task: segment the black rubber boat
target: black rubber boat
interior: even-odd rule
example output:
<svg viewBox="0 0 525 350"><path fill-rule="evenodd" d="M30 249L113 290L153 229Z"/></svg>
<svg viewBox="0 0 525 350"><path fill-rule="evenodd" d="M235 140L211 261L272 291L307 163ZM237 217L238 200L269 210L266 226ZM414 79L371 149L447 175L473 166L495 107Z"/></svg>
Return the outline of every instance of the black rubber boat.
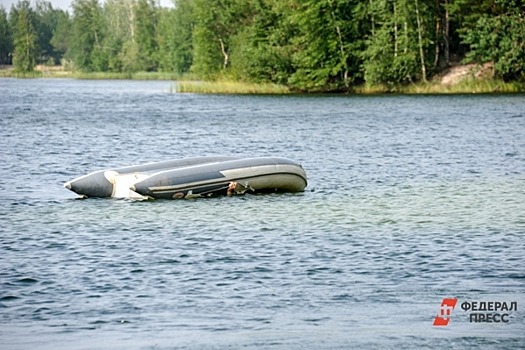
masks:
<svg viewBox="0 0 525 350"><path fill-rule="evenodd" d="M245 158L231 157L198 157L192 158L139 165L96 171L64 183L65 187L83 197L104 197L150 199L175 199L224 195L243 194L247 192L257 193L264 192L303 192L307 184L306 173L301 165L287 158L273 157Z"/></svg>

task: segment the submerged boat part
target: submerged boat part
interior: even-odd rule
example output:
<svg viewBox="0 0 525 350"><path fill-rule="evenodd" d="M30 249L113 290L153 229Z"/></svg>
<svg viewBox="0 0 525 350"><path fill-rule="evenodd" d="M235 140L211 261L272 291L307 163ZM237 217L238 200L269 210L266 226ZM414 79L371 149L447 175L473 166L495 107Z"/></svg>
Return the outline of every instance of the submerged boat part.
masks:
<svg viewBox="0 0 525 350"><path fill-rule="evenodd" d="M198 157L193 158L140 165L97 171L80 177L63 184L66 188L84 197L107 197L144 199L148 198L161 199L176 199L209 196L243 194L247 192L303 192L307 184L306 174L301 165L287 158L273 157L248 158L228 157Z"/></svg>

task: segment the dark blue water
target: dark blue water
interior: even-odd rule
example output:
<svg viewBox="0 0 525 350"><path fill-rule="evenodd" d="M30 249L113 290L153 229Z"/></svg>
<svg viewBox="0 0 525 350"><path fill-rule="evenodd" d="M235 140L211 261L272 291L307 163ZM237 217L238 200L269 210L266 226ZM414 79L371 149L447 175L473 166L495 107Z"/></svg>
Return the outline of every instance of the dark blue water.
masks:
<svg viewBox="0 0 525 350"><path fill-rule="evenodd" d="M478 348L523 349L525 345L525 99L524 95L450 96L220 96L171 93L170 82L46 80L0 80L0 349L226 349L251 348L258 349L439 348ZM203 155L284 156L302 163L310 179L306 192L299 194L276 194L175 201L79 200L62 186L65 181L98 169ZM506 323L474 323L459 305L465 302L517 302ZM459 300L447 327L432 327L444 297Z"/></svg>

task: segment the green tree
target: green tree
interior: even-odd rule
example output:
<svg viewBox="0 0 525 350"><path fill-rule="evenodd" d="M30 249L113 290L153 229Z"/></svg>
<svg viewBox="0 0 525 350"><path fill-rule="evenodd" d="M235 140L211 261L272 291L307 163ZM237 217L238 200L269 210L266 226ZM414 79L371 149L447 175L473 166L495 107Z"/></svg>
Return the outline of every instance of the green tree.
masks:
<svg viewBox="0 0 525 350"><path fill-rule="evenodd" d="M77 69L88 71L105 71L108 67L108 58L107 53L103 45L106 29L101 6L97 0L76 0L72 4L73 12L71 44L68 50L68 56L72 59L74 64Z"/></svg>
<svg viewBox="0 0 525 350"><path fill-rule="evenodd" d="M158 65L157 54L158 48L156 34L158 23L158 11L154 0L138 0L138 1L135 7L135 40L138 51L138 65L140 70L145 71L155 71Z"/></svg>
<svg viewBox="0 0 525 350"><path fill-rule="evenodd" d="M507 81L516 80L525 80L525 4L517 0L494 0L490 12L481 14L477 17L476 21L462 31L462 36L463 42L469 46L470 50L466 56L466 61L479 63L494 62L494 70L496 75Z"/></svg>
<svg viewBox="0 0 525 350"><path fill-rule="evenodd" d="M445 66L449 66L451 63L451 50L454 49L456 50L459 42L459 38L453 30L455 23L452 18L450 9L451 7L452 0L436 0L435 7L435 36L434 43L435 47L434 66L439 68Z"/></svg>
<svg viewBox="0 0 525 350"><path fill-rule="evenodd" d="M140 59L139 47L136 40L137 22L137 4L135 0L117 0L106 4L105 8L107 17L110 24L108 33L110 37L107 41L112 48L112 52L117 56L112 55L113 69L120 70L126 72L133 72L140 71L143 65Z"/></svg>
<svg viewBox="0 0 525 350"><path fill-rule="evenodd" d="M55 62L59 64L62 58L66 58L65 55L70 45L70 36L72 24L68 12L60 10L56 12L56 25L50 42L53 48Z"/></svg>
<svg viewBox="0 0 525 350"><path fill-rule="evenodd" d="M290 76L290 83L296 87L308 90L348 90L351 84L361 79L359 68L361 64L360 52L364 44L360 23L356 18L355 14L358 9L359 1L337 0L299 0L294 6L298 9L292 15L291 21L297 23L299 30L298 35L292 39L296 50L293 57L293 61L296 71Z"/></svg>
<svg viewBox="0 0 525 350"><path fill-rule="evenodd" d="M409 82L417 80L426 80L429 68L433 68L432 62L437 63L434 58L436 54L436 46L431 44L436 41L436 32L432 30L436 19L434 2L419 0L371 0L369 5L372 27L368 39L366 48L363 52L364 58L363 68L366 82L373 84L381 83L386 84L395 84Z"/></svg>
<svg viewBox="0 0 525 350"><path fill-rule="evenodd" d="M445 0L447 9L450 17L451 33L450 31L451 48L452 54L456 55L453 61L458 61L462 59L470 49L469 45L465 43L462 37L475 26L480 17L487 15L492 16L494 8L495 0Z"/></svg>
<svg viewBox="0 0 525 350"><path fill-rule="evenodd" d="M36 3L36 8L35 13L38 51L39 51L37 59L39 63L48 63L46 62L58 63L60 59L55 52L51 40L56 29L58 17L50 2L38 0Z"/></svg>
<svg viewBox="0 0 525 350"><path fill-rule="evenodd" d="M23 72L29 72L33 71L36 64L37 56L37 34L35 28L35 23L36 21L34 12L31 8L28 0L18 1L16 7L12 7L10 14L10 20L13 36L14 49L13 58L13 63L16 71Z"/></svg>
<svg viewBox="0 0 525 350"><path fill-rule="evenodd" d="M134 0L106 0L104 5L103 12L107 29L103 44L106 49L108 56L108 70L117 72L124 71L136 71L137 62L138 56L129 54L129 43L133 40L135 31L135 5Z"/></svg>
<svg viewBox="0 0 525 350"><path fill-rule="evenodd" d="M0 64L11 64L11 57L13 49L12 39L10 25L9 25L7 13L4 7L0 4Z"/></svg>
<svg viewBox="0 0 525 350"><path fill-rule="evenodd" d="M193 12L193 0L176 0L174 9L161 9L158 29L157 34L158 50L159 68L164 71L173 71L182 74L190 71L193 61L193 30L195 23Z"/></svg>
<svg viewBox="0 0 525 350"><path fill-rule="evenodd" d="M225 73L230 66L231 42L235 35L242 30L251 17L251 1L241 0L219 0L215 1L199 0L194 0L194 8L195 24L193 34L193 65L192 70L197 74L205 78L209 78L221 73Z"/></svg>
<svg viewBox="0 0 525 350"><path fill-rule="evenodd" d="M294 72L292 61L293 49L290 38L294 37L296 28L289 20L292 11L286 2L281 0L262 0L253 2L251 11L253 15L232 39L231 60L231 76L236 79L257 82L269 82L283 84L287 84L289 76Z"/></svg>

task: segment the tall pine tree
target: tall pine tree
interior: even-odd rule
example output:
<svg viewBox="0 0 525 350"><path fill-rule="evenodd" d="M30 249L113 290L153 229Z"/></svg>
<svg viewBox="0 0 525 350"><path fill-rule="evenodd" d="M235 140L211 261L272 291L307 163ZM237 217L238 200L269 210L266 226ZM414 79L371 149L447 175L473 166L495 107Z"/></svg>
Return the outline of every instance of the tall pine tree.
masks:
<svg viewBox="0 0 525 350"><path fill-rule="evenodd" d="M16 6L11 9L10 20L13 36L14 49L13 58L13 64L16 71L21 72L32 72L36 66L37 56L37 34L35 28L35 13L31 8L28 0L21 0Z"/></svg>
<svg viewBox="0 0 525 350"><path fill-rule="evenodd" d="M11 64L11 58L13 47L12 42L11 29L8 20L7 13L3 5L0 5L0 64Z"/></svg>

